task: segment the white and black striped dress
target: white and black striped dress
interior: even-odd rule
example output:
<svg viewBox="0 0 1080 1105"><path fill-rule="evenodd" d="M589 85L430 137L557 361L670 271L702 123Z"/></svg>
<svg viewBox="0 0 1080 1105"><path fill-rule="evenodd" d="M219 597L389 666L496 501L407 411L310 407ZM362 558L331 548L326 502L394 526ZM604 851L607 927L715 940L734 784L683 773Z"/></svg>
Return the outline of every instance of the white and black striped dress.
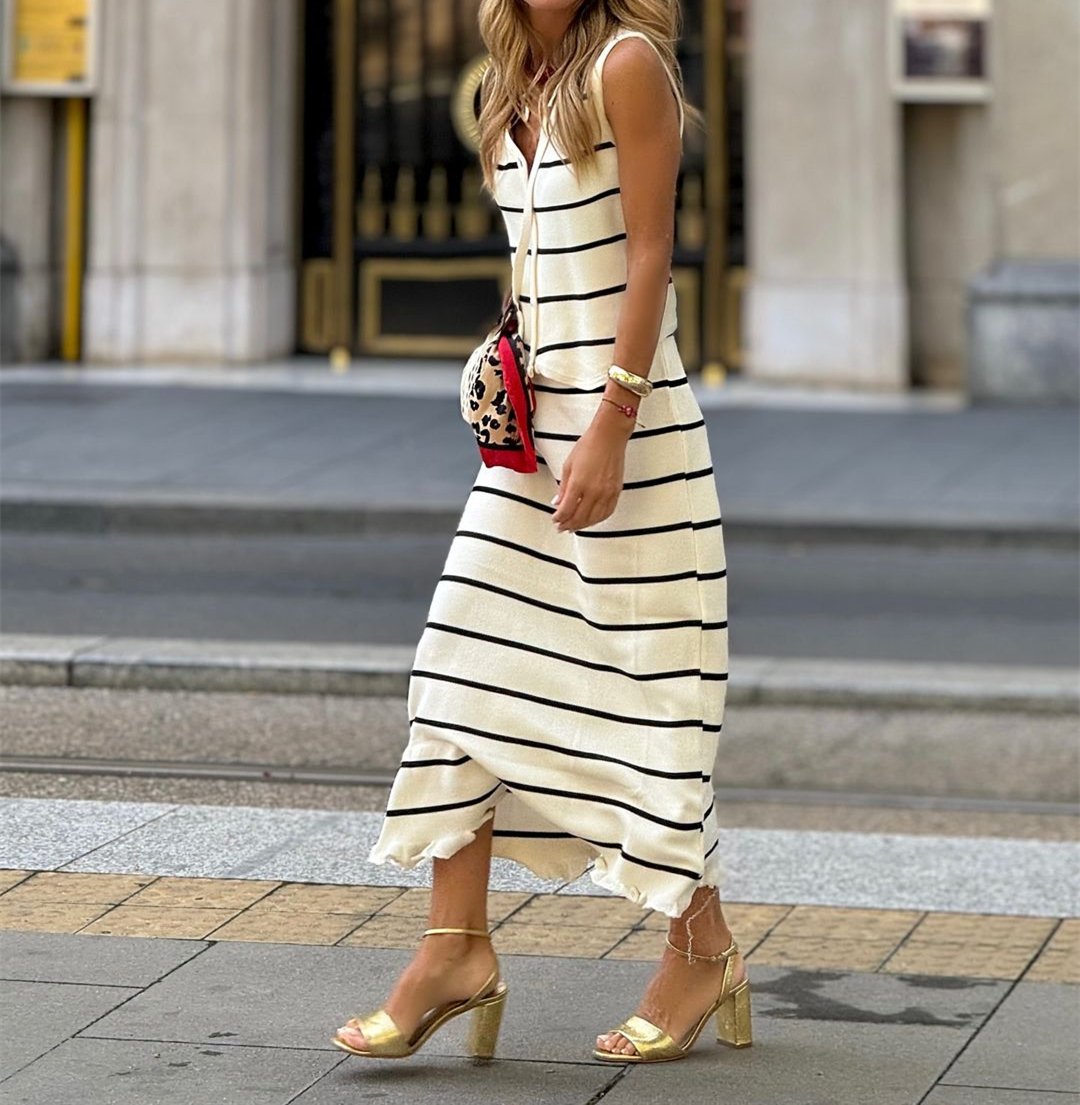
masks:
<svg viewBox="0 0 1080 1105"><path fill-rule="evenodd" d="M614 514L585 530L557 532L551 503L566 456L595 414L612 356L617 314L626 283L626 240L615 146L600 92L603 61L625 30L614 36L596 62L592 87L602 127L595 173L576 181L553 144L535 165L537 221L522 291L541 290L534 426L540 466L534 474L481 466L463 511L419 641L407 695L410 735L370 860L411 867L428 857L448 857L471 840L476 829L493 814L494 850L546 878L573 879L590 867L592 881L641 905L677 917L697 886L722 884L712 773L724 711L728 661L726 562L719 506L706 427L675 343L675 292L670 283L661 335L649 375L655 389L640 403L640 425L626 444L624 482ZM495 192L511 243L517 242L528 166L507 132ZM533 343L538 321L524 308L523 337Z"/></svg>

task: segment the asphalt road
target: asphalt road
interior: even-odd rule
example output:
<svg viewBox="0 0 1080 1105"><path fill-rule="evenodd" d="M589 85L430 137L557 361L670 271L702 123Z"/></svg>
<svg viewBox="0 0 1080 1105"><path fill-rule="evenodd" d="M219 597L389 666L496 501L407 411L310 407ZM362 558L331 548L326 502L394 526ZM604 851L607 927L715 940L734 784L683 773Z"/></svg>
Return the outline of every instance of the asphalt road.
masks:
<svg viewBox="0 0 1080 1105"><path fill-rule="evenodd" d="M131 635L144 637L413 644L419 636L448 547L448 537L177 536L37 534L11 532L0 545L1 627L6 632ZM1074 666L1080 661L1080 587L1073 553L1021 548L760 544L728 539L730 647L748 655Z"/></svg>

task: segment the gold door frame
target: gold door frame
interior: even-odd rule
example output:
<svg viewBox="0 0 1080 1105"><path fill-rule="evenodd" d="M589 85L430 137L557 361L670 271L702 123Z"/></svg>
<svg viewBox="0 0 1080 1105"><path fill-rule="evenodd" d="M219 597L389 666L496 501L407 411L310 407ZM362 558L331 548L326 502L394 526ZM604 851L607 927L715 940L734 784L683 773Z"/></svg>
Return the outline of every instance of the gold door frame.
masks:
<svg viewBox="0 0 1080 1105"><path fill-rule="evenodd" d="M332 258L309 258L302 263L299 285L300 344L309 349L329 351L343 358L357 349L370 353L456 355L471 349L470 341L454 336L420 338L381 332L378 285L382 277L403 274L410 265L420 279L438 279L452 271L449 264L428 259L369 259L358 276L355 256L357 32L358 0L334 0L333 132L334 136ZM704 255L701 265L675 265L672 272L689 331L679 334L683 359L717 381L743 363L741 305L747 270L727 265L730 198L726 96L727 64L725 0L705 0L702 33L705 51L703 108L708 119L722 121L706 129L704 156ZM454 261L470 274L489 274L505 287L505 258Z"/></svg>

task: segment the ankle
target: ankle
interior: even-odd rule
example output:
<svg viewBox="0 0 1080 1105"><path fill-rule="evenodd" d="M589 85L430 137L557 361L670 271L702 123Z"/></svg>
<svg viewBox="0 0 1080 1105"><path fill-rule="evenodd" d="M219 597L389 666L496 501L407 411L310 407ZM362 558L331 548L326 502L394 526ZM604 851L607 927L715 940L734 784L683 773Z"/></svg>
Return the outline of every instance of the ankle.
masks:
<svg viewBox="0 0 1080 1105"><path fill-rule="evenodd" d="M469 958L486 948L490 948L490 939L482 936L457 933L439 933L426 936L423 940L421 950L440 959L460 960Z"/></svg>

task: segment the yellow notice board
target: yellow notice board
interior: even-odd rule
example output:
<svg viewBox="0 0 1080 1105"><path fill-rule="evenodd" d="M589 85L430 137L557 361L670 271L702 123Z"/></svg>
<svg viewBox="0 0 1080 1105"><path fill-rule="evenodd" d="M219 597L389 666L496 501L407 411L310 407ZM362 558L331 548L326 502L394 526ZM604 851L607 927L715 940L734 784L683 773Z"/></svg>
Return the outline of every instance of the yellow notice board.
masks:
<svg viewBox="0 0 1080 1105"><path fill-rule="evenodd" d="M95 78L96 3L92 0L5 0L4 45L4 90L15 93L66 96L85 96L93 93Z"/></svg>

